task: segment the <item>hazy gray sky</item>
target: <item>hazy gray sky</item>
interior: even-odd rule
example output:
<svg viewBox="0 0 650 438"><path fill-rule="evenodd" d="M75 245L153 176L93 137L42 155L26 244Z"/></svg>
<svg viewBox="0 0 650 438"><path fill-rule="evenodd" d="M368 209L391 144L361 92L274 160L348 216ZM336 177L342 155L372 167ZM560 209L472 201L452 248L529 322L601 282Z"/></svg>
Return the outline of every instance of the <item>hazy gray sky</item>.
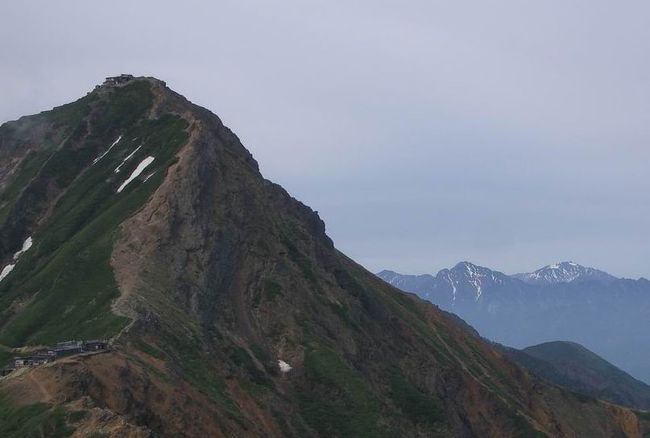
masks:
<svg viewBox="0 0 650 438"><path fill-rule="evenodd" d="M650 3L646 1L351 1L108 1L25 1L0 4L0 122L43 110L79 98L108 75L126 73L157 76L186 97L218 114L259 160L263 173L320 213L338 247L371 270L389 268L408 273L433 272L464 259L508 272L531 270L555 261L572 260L622 276L650 276Z"/></svg>

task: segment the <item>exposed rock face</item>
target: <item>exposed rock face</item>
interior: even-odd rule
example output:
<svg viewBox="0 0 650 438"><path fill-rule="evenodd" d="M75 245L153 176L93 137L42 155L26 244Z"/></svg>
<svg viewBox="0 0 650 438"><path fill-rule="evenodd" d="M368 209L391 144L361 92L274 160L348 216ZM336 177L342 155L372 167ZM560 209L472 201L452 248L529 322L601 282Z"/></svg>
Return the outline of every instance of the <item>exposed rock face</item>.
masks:
<svg viewBox="0 0 650 438"><path fill-rule="evenodd" d="M100 422L93 408L112 413L136 434L208 436L469 436L640 436L642 428L634 412L576 396L541 382L520 369L455 318L414 297L394 289L337 251L325 232L325 226L316 213L261 176L253 158L216 116L176 95L157 80L137 78L119 87L99 87L81 110L77 143L66 141L50 150L53 155L90 148L78 161L79 172L54 187L56 196L45 197L27 231L34 236L34 245L0 286L0 297L8 306L0 325L0 341L13 346L69 337L115 336L114 350L109 353L59 362L23 373L31 379L6 378L1 385L15 395L48 381L49 403L59 406L78 400L88 400L89 419L66 422L80 431L111 426ZM149 169L117 194L117 188L145 156L157 157ZM68 271L64 256L76 259L87 274L82 280ZM24 217L17 205L25 191L5 200L12 218ZM65 317L46 315L41 306L63 302ZM120 110L144 103L130 118L110 110L122 99ZM41 167L28 180L27 187L39 181L50 183ZM123 139L95 165L90 163L121 135ZM13 137L0 143L0 151L17 151ZM114 169L123 161L128 163L118 174ZM18 156L17 173L25 172ZM13 251L15 245L8 240L2 242ZM34 402L15 398L15 404Z"/></svg>

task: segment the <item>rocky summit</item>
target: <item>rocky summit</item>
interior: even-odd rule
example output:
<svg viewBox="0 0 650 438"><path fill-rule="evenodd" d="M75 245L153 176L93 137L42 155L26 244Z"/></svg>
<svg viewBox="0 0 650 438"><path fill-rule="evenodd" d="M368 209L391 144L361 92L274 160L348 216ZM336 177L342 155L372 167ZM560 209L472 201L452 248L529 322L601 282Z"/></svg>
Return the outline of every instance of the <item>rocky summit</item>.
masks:
<svg viewBox="0 0 650 438"><path fill-rule="evenodd" d="M0 436L10 436L373 437L409 436L501 437L514 436L591 437L642 436L648 416L557 388L525 372L453 315L389 285L336 250L317 214L261 175L255 160L218 117L170 90L161 80L124 75L110 79L78 101L0 126L0 356L7 366L0 381ZM480 277L480 285L494 279Z"/></svg>

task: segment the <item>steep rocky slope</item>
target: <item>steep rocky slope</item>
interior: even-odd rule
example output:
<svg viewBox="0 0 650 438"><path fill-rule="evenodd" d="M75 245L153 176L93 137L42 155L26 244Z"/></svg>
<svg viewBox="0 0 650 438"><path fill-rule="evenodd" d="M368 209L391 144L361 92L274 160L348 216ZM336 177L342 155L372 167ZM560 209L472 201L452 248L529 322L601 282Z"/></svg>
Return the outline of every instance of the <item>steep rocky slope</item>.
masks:
<svg viewBox="0 0 650 438"><path fill-rule="evenodd" d="M454 317L383 282L336 250L317 214L262 177L254 159L217 117L168 89L162 81L140 77L118 85L107 83L75 103L0 127L0 264L14 267L0 282L0 341L4 357L11 355L9 349L76 338L112 337L114 349L104 354L71 357L42 367L17 371L0 380L0 430L3 436L24 436L30 433L82 436L91 430L115 436L564 436L641 436L644 420L630 410L580 397L544 383L513 364ZM34 244L15 258L29 236Z"/></svg>

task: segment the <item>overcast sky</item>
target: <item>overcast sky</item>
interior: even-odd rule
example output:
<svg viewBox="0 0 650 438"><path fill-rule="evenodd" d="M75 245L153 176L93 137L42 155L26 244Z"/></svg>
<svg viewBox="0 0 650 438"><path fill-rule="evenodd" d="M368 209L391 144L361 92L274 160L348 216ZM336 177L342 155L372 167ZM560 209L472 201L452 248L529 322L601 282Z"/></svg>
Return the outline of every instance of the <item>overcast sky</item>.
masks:
<svg viewBox="0 0 650 438"><path fill-rule="evenodd" d="M0 122L37 112L79 98L107 76L122 73L156 76L189 99L217 113L259 160L262 173L320 212L337 247L373 271L388 268L407 273L434 272L464 259L509 273L532 270L555 261L571 260L627 277L650 276L650 3L646 1L362 1L109 1L19 1L0 4Z"/></svg>

